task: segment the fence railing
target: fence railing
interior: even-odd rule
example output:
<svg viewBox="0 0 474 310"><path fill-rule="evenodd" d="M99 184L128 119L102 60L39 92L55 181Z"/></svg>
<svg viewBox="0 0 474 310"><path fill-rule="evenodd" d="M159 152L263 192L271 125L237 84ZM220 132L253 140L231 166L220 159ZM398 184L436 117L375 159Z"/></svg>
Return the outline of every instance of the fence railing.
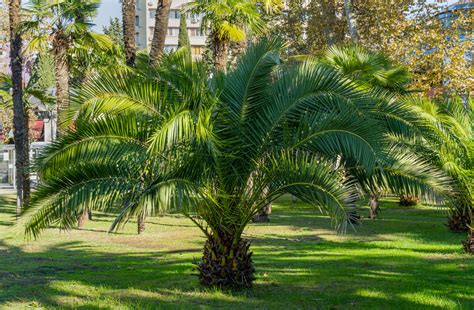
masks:
<svg viewBox="0 0 474 310"><path fill-rule="evenodd" d="M15 146L10 144L0 144L0 188L11 188L15 189L16 185L15 178L16 180L15 157ZM49 143L47 142L35 142L30 145L30 161L33 161ZM31 174L31 183L34 188L38 183L38 178L36 174Z"/></svg>

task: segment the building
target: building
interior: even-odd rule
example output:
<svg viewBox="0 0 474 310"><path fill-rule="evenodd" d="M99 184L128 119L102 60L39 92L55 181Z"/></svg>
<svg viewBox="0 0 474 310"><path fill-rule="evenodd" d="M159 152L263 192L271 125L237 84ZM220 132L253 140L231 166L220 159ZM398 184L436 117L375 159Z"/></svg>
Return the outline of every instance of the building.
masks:
<svg viewBox="0 0 474 310"><path fill-rule="evenodd" d="M155 15L157 4L157 0L136 0L136 41L139 49L149 49L152 41L155 21ZM168 25L168 31L165 43L165 51L175 50L178 45L178 41L180 18L180 8L185 4L191 1L187 0L174 0L170 9ZM204 50L206 39L206 34L201 31L201 20L200 16L188 14L187 19L187 28L193 55L200 56Z"/></svg>

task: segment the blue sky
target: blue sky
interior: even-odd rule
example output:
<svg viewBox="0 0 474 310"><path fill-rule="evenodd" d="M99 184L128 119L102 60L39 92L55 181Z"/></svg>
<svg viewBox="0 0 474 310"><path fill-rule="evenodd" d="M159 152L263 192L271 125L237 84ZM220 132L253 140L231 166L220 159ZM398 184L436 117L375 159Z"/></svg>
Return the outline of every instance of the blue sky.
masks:
<svg viewBox="0 0 474 310"><path fill-rule="evenodd" d="M102 32L103 26L108 25L110 18L117 17L121 18L121 3L117 0L102 0L101 5L98 11L98 15L94 19L95 26L93 31Z"/></svg>

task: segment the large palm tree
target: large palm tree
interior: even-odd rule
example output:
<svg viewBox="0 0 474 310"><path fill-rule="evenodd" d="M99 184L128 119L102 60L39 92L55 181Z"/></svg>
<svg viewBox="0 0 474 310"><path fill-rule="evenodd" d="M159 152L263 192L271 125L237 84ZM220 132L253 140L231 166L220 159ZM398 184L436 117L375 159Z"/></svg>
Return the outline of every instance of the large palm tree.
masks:
<svg viewBox="0 0 474 310"><path fill-rule="evenodd" d="M116 229L133 217L175 209L184 213L207 236L202 258L197 267L201 284L212 286L248 287L253 283L254 273L249 241L243 238L244 230L255 215L270 202L285 194L289 193L316 207L331 218L335 227L344 231L348 222L345 206L353 200L358 183L340 167L348 165L369 177L374 173L390 181L382 183L392 190L401 188L417 195L436 196L444 191L445 182L426 173L429 167L423 162L405 155L405 160L392 161L391 153L385 152L384 135L388 124L394 125L401 134L409 134L411 127L398 119L408 113L403 104L377 100L360 91L335 71L308 61L297 64L281 64L280 53L283 45L277 40L263 40L250 48L234 69L227 73L217 73L208 81L205 65L191 61L191 56L183 50L166 58L151 72L128 71L104 73L87 83L75 100L82 102L75 128L50 147L37 162L37 168L44 177L25 216L27 234L36 236L49 225L56 224L64 230L74 227L78 214L85 208L110 211L116 208L120 211L110 229ZM394 162L390 174L377 167L380 161ZM402 172L415 166L413 176L405 177Z"/></svg>
<svg viewBox="0 0 474 310"><path fill-rule="evenodd" d="M12 73L12 96L14 116L15 143L16 175L17 203L16 208L17 216L19 215L24 204L29 203L30 193L30 180L27 168L29 164L28 120L25 106L23 102L23 97L22 62L23 60L21 55L22 51L21 18L20 12L21 0L9 0L9 11L10 59L10 65Z"/></svg>

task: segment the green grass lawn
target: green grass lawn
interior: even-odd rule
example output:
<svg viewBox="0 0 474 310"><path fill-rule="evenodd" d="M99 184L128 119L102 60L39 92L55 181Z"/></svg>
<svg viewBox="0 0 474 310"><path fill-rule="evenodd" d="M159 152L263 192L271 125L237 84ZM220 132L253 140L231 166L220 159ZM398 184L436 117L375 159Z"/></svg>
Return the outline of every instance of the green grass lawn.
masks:
<svg viewBox="0 0 474 310"><path fill-rule="evenodd" d="M374 221L365 219L356 231L350 231L345 235L338 235L331 229L329 220L307 205L281 200L274 207L271 223L250 225L245 236L252 240L257 276L253 289L242 291L226 291L202 288L193 274L193 258L199 258L204 240L199 231L186 219L178 215L149 218L145 235L135 235L136 224L131 222L120 234L106 234L111 217L99 213L83 230L63 232L53 229L47 230L39 240L27 242L21 236L10 237L14 221L13 196L0 196L0 307L9 308L43 307L48 308L120 309L133 308L235 308L286 309L294 308L317 309L474 309L474 257L461 253L461 242L466 235L449 233L444 225L445 217L443 212L430 207L402 208L392 201L385 201L380 219ZM361 207L360 212L366 216L367 210Z"/></svg>

